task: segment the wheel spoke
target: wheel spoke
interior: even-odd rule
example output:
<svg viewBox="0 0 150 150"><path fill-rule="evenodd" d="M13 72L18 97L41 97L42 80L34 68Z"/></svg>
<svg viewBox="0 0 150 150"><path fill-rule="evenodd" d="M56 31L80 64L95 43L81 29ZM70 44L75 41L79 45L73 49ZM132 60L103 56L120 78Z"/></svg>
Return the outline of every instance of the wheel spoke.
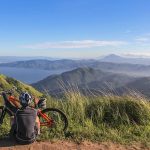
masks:
<svg viewBox="0 0 150 150"><path fill-rule="evenodd" d="M50 126L46 126L46 125L41 127L41 131L45 131L44 132L46 131L61 132L65 130L66 130L66 129L68 125L68 121L64 113L57 109L53 108L48 108L42 111L42 113L43 113L50 119L49 122L45 119L43 117L39 116L41 124L46 123L50 123Z"/></svg>

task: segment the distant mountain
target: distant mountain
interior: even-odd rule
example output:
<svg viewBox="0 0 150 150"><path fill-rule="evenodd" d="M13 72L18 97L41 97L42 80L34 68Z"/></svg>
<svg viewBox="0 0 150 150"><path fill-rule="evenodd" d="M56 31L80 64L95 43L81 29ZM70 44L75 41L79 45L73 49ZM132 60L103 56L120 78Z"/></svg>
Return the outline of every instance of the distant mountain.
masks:
<svg viewBox="0 0 150 150"><path fill-rule="evenodd" d="M119 65L119 63L103 62L94 62L89 65L89 66L96 69L100 69L104 71L116 73L120 73L125 74L130 76L139 77L146 77L150 76L150 66L148 65L132 64L124 63L120 63Z"/></svg>
<svg viewBox="0 0 150 150"><path fill-rule="evenodd" d="M62 92L66 89L71 89L72 87L76 89L82 89L102 91L106 90L112 90L116 88L124 85L134 80L135 80L135 78L120 74L116 74L107 72L103 72L103 71L87 67L83 67L85 68L78 68L71 71L66 72L59 75L53 75L46 78L34 84L32 84L32 86L41 91L48 91L50 95L51 94L57 94Z"/></svg>
<svg viewBox="0 0 150 150"><path fill-rule="evenodd" d="M40 56L42 57L38 56L33 57L31 56L27 57L19 56L0 56L0 63L7 63L19 61L24 61L31 60L40 59L53 60L57 60L57 58L45 57L44 57Z"/></svg>
<svg viewBox="0 0 150 150"><path fill-rule="evenodd" d="M18 92L27 91L33 95L36 96L40 96L42 95L39 91L35 90L32 86L25 84L15 79L8 77L4 75L0 74L0 91L7 90L11 89L13 86L17 87L17 90Z"/></svg>
<svg viewBox="0 0 150 150"><path fill-rule="evenodd" d="M57 58L45 57L39 56L31 57L33 56L29 57L13 56L0 56L0 63L8 63L5 65L9 65L13 66L13 65L17 66L18 63L19 67L21 64L19 63L22 63L26 61L27 61L28 64L29 59L31 63L32 61L37 60L45 60L56 61L56 60L61 62L61 60L66 60L71 61L71 60L75 62L73 63L81 62L79 63L83 62L84 61L82 59L63 59ZM122 63L135 64L150 65L150 58L137 58L125 57L113 54L109 54L111 55L108 55L104 57L99 57L99 59L95 59L95 61L105 62L118 63ZM90 58L89 60L84 60L85 63L86 62L87 62L91 61ZM26 64L22 64L22 67L26 67L27 66L23 66ZM10 63L12 63L14 64L9 64L9 62ZM13 62L15 62L15 64L13 63ZM94 59L93 60L94 62ZM17 62L17 64L16 63Z"/></svg>
<svg viewBox="0 0 150 150"><path fill-rule="evenodd" d="M106 57L99 59L103 62L119 62L123 60L124 58L120 56L113 54L112 54L105 56Z"/></svg>
<svg viewBox="0 0 150 150"><path fill-rule="evenodd" d="M0 64L0 66L6 67L10 67L25 68L43 69L48 70L66 69L73 69L79 67L83 67L88 65L95 60L72 60L68 59L54 60L53 61L49 60L42 59L38 59L36 60L20 61L10 63L6 63Z"/></svg>
<svg viewBox="0 0 150 150"><path fill-rule="evenodd" d="M150 58L132 58L119 56L114 54L111 54L103 58L100 58L101 63L102 62L107 62L118 63L122 63L137 64L150 65Z"/></svg>
<svg viewBox="0 0 150 150"><path fill-rule="evenodd" d="M99 60L72 60L68 59L54 60L53 61L51 60L39 59L37 60L20 61L9 63L4 63L0 64L0 67L7 67L26 68L30 69L29 68L45 70L61 70L59 69L66 71L72 70L81 67L89 67L102 70L103 71L116 73L120 73L136 77L146 77L150 76L150 65L134 64L129 64L130 61L128 59L128 63L123 63L105 62ZM106 59L110 61L114 61L117 60L121 62L122 58L122 57L114 55L109 55L111 56L107 56L105 60L106 62Z"/></svg>

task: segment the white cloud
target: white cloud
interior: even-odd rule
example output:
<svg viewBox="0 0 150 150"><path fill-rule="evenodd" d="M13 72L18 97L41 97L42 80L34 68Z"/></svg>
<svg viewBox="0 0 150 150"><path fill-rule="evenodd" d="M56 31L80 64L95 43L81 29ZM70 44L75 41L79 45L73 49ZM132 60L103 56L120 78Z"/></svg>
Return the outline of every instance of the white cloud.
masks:
<svg viewBox="0 0 150 150"><path fill-rule="evenodd" d="M129 57L144 57L142 58L150 57L150 52L132 52L128 53L122 53L122 55ZM149 49L149 51L150 51L150 50Z"/></svg>
<svg viewBox="0 0 150 150"><path fill-rule="evenodd" d="M136 41L139 42L146 42L150 41L150 38L148 37L139 37L141 38L137 38Z"/></svg>
<svg viewBox="0 0 150 150"><path fill-rule="evenodd" d="M150 41L150 34L148 33L142 36L138 36L135 40L136 42L141 43L149 43Z"/></svg>
<svg viewBox="0 0 150 150"><path fill-rule="evenodd" d="M111 46L118 46L123 45L128 43L124 41L113 41L97 40L82 40L80 41L68 41L52 42L39 43L37 44L25 45L21 46L22 48L35 49L45 49L58 48L62 49L61 48L88 48L96 47Z"/></svg>

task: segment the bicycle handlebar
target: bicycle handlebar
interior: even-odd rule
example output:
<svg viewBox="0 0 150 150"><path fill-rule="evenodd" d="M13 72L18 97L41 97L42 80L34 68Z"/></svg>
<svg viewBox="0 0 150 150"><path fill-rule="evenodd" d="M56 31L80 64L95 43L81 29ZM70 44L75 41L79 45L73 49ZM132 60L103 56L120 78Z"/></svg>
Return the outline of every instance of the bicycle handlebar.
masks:
<svg viewBox="0 0 150 150"><path fill-rule="evenodd" d="M7 95L11 95L15 92L14 91L18 90L17 89L14 85L13 88L9 90L5 91L1 91L0 94L1 95L3 94L1 93L9 94Z"/></svg>

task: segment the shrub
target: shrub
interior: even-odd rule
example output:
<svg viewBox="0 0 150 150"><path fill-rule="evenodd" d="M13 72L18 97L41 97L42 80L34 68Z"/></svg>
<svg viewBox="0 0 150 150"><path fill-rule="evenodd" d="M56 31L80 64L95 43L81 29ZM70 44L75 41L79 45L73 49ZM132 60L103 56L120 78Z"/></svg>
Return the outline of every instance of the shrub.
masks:
<svg viewBox="0 0 150 150"><path fill-rule="evenodd" d="M123 125L137 124L138 125L147 125L150 121L150 107L147 101L140 99L142 100L138 100L128 97L129 98L123 97L111 97L109 98L99 98L94 101L94 100L88 105L86 109L86 113L87 117L92 119L93 123L96 125L98 125L102 123L105 123L114 127L124 124Z"/></svg>

